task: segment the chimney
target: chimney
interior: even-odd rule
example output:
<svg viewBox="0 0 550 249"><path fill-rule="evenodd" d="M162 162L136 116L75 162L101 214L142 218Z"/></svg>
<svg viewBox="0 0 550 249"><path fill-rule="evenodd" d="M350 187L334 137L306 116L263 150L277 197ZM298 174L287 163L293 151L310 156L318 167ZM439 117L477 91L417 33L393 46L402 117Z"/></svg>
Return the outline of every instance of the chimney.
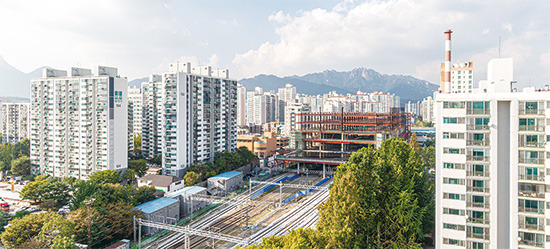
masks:
<svg viewBox="0 0 550 249"><path fill-rule="evenodd" d="M444 74L444 81L443 83L440 87L443 93L450 93L451 83L450 84L451 78L451 35L452 31L450 29L446 31L445 32L445 53Z"/></svg>

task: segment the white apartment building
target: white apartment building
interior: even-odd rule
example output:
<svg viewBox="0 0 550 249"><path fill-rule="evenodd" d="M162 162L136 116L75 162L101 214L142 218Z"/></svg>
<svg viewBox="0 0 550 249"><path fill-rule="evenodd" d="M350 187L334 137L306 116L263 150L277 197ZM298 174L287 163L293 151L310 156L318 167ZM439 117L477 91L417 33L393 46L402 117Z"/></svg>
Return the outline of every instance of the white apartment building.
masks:
<svg viewBox="0 0 550 249"><path fill-rule="evenodd" d="M288 136L291 135L291 130L296 127L296 122L301 122L295 118L297 117L291 114L298 113L308 113L312 112L310 106L306 104L298 103L292 103L286 107L285 114L285 119L284 128L282 132L283 134ZM293 147L291 146L291 148L295 148Z"/></svg>
<svg viewBox="0 0 550 249"><path fill-rule="evenodd" d="M0 132L2 135L2 143L11 143L13 144L23 140L29 137L29 131L30 103L0 103Z"/></svg>
<svg viewBox="0 0 550 249"><path fill-rule="evenodd" d="M142 114L143 106L143 100L142 87L135 86L131 87L129 85L128 90L129 116L129 121L131 124L133 135L137 135L142 133L142 120L143 112Z"/></svg>
<svg viewBox="0 0 550 249"><path fill-rule="evenodd" d="M270 92L263 92L263 89L260 87L256 87L255 91L248 91L246 94L246 112L247 124L262 125L266 123L273 122L276 120L277 110L277 96Z"/></svg>
<svg viewBox="0 0 550 249"><path fill-rule="evenodd" d="M313 113L314 112L322 112L323 108L323 105L327 98L323 96L313 96L302 94L298 94L296 98L297 98L297 102L300 103L309 105Z"/></svg>
<svg viewBox="0 0 550 249"><path fill-rule="evenodd" d="M421 103L421 105L420 109L423 122L427 123L428 122L436 123L436 120L434 116L434 100L431 96L427 96Z"/></svg>
<svg viewBox="0 0 550 249"><path fill-rule="evenodd" d="M405 112L411 113L415 117L421 114L420 109L421 103L417 101L418 102L414 102L408 101L405 105Z"/></svg>
<svg viewBox="0 0 550 249"><path fill-rule="evenodd" d="M488 80L480 81L478 89L473 89L471 93L438 93L435 97L436 129L436 248L550 248L550 194L546 195L550 182L549 171L550 165L550 90L537 91L533 88L525 88L523 92L517 92L512 88L513 78L513 63L511 58L492 59L488 65Z"/></svg>
<svg viewBox="0 0 550 249"><path fill-rule="evenodd" d="M472 93L473 87L473 62L456 62L451 64L451 68L450 91L452 93ZM445 63L441 63L441 82L444 82L444 67Z"/></svg>
<svg viewBox="0 0 550 249"><path fill-rule="evenodd" d="M212 70L210 66L192 68L190 63L177 62L170 64L169 72L163 74L162 83L163 102L162 125L162 148L163 174L182 177L186 167L197 161L213 160L215 152L235 151L237 144L237 82L229 78L229 71L225 69Z"/></svg>
<svg viewBox="0 0 550 249"><path fill-rule="evenodd" d="M247 125L246 118L246 93L246 89L242 84L238 83L237 86L237 125L239 126L243 126Z"/></svg>
<svg viewBox="0 0 550 249"><path fill-rule="evenodd" d="M87 179L94 172L108 169L123 171L127 169L128 129L127 79L118 77L116 68L98 66L93 75L91 69L69 68L69 76L66 71L51 69L43 69L43 78L31 80L31 125L30 140L31 170L33 174L46 174L58 177L75 177L79 179Z"/></svg>
<svg viewBox="0 0 550 249"><path fill-rule="evenodd" d="M277 96L278 102L277 106L276 108L278 113L276 114L277 120L273 120L273 121L282 122L284 121L285 113L285 108L289 105L296 102L296 88L291 84L287 84L283 87L278 88Z"/></svg>
<svg viewBox="0 0 550 249"><path fill-rule="evenodd" d="M142 155L145 157L150 159L158 156L162 154L162 118L164 97L163 96L163 83L162 76L153 74L149 78L149 82L142 82L142 104L144 108L142 108L142 124L141 128L142 140Z"/></svg>

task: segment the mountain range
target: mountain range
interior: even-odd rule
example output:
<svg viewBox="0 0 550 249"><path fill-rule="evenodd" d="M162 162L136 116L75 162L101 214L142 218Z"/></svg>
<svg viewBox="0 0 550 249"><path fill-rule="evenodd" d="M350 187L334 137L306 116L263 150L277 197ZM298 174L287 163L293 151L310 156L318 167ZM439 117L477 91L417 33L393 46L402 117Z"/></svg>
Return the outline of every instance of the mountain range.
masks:
<svg viewBox="0 0 550 249"><path fill-rule="evenodd" d="M341 72L333 70L326 70L322 72L307 74L303 76L296 76L279 77L272 75L259 75L252 78L241 79L239 82L245 86L248 90L252 90L257 86L263 87L265 91L275 90L289 83L295 86L298 93L302 93L312 95L316 95L335 91L340 94L355 93L359 91L367 93L374 92L393 93L401 98L401 103L405 103L408 101L418 101L433 94L438 88L438 86L427 81L418 79L407 75L392 75L382 74L372 69L362 68L356 68L350 71L345 71Z"/></svg>
<svg viewBox="0 0 550 249"><path fill-rule="evenodd" d="M249 90L253 90L257 86L263 87L264 91L277 91L278 88L290 83L296 87L298 93L313 95L323 94L334 91L340 94L355 93L359 91L368 93L373 92L393 93L401 97L401 103L405 103L408 101L417 101L431 95L439 87L424 80L418 79L408 75L392 75L382 74L374 70L360 67L349 71L344 71L326 70L322 72L308 74L301 76L293 75L295 76L280 77L273 75L260 74L252 78L245 78L238 81L242 84ZM43 68L49 67L41 67L29 73L25 73L17 69L10 65L0 56L0 96L9 97L18 97L29 98L30 88L30 80L33 78L40 78ZM129 81L129 86L139 86L141 82L147 81L149 77L144 77Z"/></svg>

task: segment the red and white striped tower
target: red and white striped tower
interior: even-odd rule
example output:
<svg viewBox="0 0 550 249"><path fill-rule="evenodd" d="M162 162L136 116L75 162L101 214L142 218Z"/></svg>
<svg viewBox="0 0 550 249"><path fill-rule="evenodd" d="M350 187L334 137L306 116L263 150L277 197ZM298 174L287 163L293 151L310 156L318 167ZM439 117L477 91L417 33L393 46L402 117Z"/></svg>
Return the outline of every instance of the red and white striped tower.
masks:
<svg viewBox="0 0 550 249"><path fill-rule="evenodd" d="M450 29L446 31L445 32L445 53L444 74L444 81L442 86L440 86L442 92L446 93L450 93L451 87L451 35L452 31Z"/></svg>

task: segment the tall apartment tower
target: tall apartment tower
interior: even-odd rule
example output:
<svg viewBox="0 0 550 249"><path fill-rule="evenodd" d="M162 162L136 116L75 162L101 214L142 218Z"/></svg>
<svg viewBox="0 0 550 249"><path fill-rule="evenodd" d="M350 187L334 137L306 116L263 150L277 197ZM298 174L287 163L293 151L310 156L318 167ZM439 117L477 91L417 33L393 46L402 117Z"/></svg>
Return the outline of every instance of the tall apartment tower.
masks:
<svg viewBox="0 0 550 249"><path fill-rule="evenodd" d="M127 91L127 79L118 77L116 68L98 66L93 75L91 69L69 68L69 76L66 71L51 69L43 69L43 78L31 80L31 130L30 134L31 156L31 170L33 174L45 174L57 177L73 177L86 180L94 172L104 170L113 170L124 171L127 167L128 134Z"/></svg>
<svg viewBox="0 0 550 249"><path fill-rule="evenodd" d="M246 120L246 89L242 84L238 83L237 88L237 125L239 126L243 126L247 125Z"/></svg>
<svg viewBox="0 0 550 249"><path fill-rule="evenodd" d="M277 118L278 116L278 122L284 122L285 116L285 110L288 105L295 103L296 99L296 88L291 84L287 84L283 87L278 88L277 96L278 98L278 103L277 110L278 108L278 113Z"/></svg>
<svg viewBox="0 0 550 249"><path fill-rule="evenodd" d="M164 99L163 94L163 86L162 75L156 75L154 74L149 77L149 81L142 83L142 127L142 155L149 159L156 157L162 154L162 123L163 103Z"/></svg>
<svg viewBox="0 0 550 249"><path fill-rule="evenodd" d="M0 103L0 132L2 135L2 143L11 143L13 144L23 140L29 137L29 133L30 103Z"/></svg>
<svg viewBox="0 0 550 249"><path fill-rule="evenodd" d="M129 113L129 117L131 117L131 123L133 135L137 135L142 133L142 120L143 112L142 114L143 106L143 100L142 87L134 86L132 87L128 87L128 93Z"/></svg>
<svg viewBox="0 0 550 249"><path fill-rule="evenodd" d="M545 194L548 188L550 168L550 125L550 91L525 88L521 93L512 88L513 78L513 62L511 58L492 59L488 65L487 80L479 81L479 89L473 89L472 93L438 93L435 98L436 128L436 248L550 248L550 214L549 195Z"/></svg>
<svg viewBox="0 0 550 249"><path fill-rule="evenodd" d="M250 91L246 92L246 110L247 124L262 125L266 123L273 122L276 120L277 102L277 96L270 92L263 92L263 89L260 87L256 87L255 91Z"/></svg>
<svg viewBox="0 0 550 249"><path fill-rule="evenodd" d="M190 63L177 62L170 64L170 72L164 73L162 81L163 104L162 123L162 148L163 174L183 177L186 167L193 163L198 161L213 160L215 153L225 151L235 151L237 144L237 81L230 79L228 70L224 69L212 70L209 66L192 68Z"/></svg>
<svg viewBox="0 0 550 249"><path fill-rule="evenodd" d="M450 93L471 93L473 88L473 62L456 62L451 64ZM445 81L444 80L444 75L445 64L441 62L441 82Z"/></svg>

